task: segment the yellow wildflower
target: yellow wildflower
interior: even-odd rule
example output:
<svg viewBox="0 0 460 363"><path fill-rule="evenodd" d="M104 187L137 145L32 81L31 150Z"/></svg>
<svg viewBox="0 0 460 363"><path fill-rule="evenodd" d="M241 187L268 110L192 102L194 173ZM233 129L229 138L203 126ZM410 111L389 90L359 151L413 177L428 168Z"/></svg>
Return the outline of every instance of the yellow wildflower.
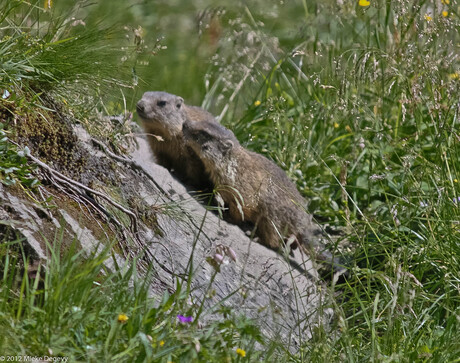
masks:
<svg viewBox="0 0 460 363"><path fill-rule="evenodd" d="M334 122L333 126L335 127L333 128L338 128L339 127L339 123L335 122Z"/></svg>
<svg viewBox="0 0 460 363"><path fill-rule="evenodd" d="M460 78L460 74L459 72L455 72L455 73L450 74L449 73L448 78L452 80L454 79L458 79Z"/></svg>
<svg viewBox="0 0 460 363"><path fill-rule="evenodd" d="M347 132L352 133L352 130L350 126L348 125L346 125L345 128Z"/></svg>
<svg viewBox="0 0 460 363"><path fill-rule="evenodd" d="M370 5L370 1L368 0L359 0L359 6L366 7Z"/></svg>
<svg viewBox="0 0 460 363"><path fill-rule="evenodd" d="M245 357L246 355L246 354L245 350L238 348L236 349L236 353L242 357Z"/></svg>
<svg viewBox="0 0 460 363"><path fill-rule="evenodd" d="M450 0L442 0L440 1L444 4L448 4L446 5L450 4Z"/></svg>
<svg viewBox="0 0 460 363"><path fill-rule="evenodd" d="M254 103L254 104L256 107L260 105L261 103L261 101L260 100L256 100Z"/></svg>
<svg viewBox="0 0 460 363"><path fill-rule="evenodd" d="M118 316L118 320L120 323L124 323L128 321L129 317L127 315L123 314L119 314Z"/></svg>
<svg viewBox="0 0 460 363"><path fill-rule="evenodd" d="M445 9L443 12L442 10L442 15L443 17L447 17L448 15L448 13Z"/></svg>
<svg viewBox="0 0 460 363"><path fill-rule="evenodd" d="M159 343L160 347L163 347L165 343L164 340L161 340Z"/></svg>
<svg viewBox="0 0 460 363"><path fill-rule="evenodd" d="M47 9L51 9L51 8L53 4L52 5L52 0L45 0L44 3L44 8Z"/></svg>
<svg viewBox="0 0 460 363"><path fill-rule="evenodd" d="M431 22L433 20L432 16L428 15L430 14L425 14L424 17L427 22Z"/></svg>
<svg viewBox="0 0 460 363"><path fill-rule="evenodd" d="M458 180L456 179L453 180L454 183L458 183Z"/></svg>

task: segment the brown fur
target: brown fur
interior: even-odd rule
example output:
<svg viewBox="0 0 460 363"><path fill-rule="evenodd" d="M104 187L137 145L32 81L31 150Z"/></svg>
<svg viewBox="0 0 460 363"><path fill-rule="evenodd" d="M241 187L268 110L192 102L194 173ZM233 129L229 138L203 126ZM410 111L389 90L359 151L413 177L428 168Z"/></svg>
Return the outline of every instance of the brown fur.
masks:
<svg viewBox="0 0 460 363"><path fill-rule="evenodd" d="M234 222L239 223L246 221L252 222L257 228L256 232L264 244L273 249L279 249L283 240L280 236L288 238L293 236L300 245L305 247L319 260L324 261L338 269L338 260L334 259L325 249L321 242L322 230L312 222L312 217L305 210L307 204L285 172L274 163L261 155L247 150L241 146L232 132L224 127L216 123L205 121L199 123L185 122L183 128L184 140L199 156L223 200L228 207L230 217Z"/></svg>
<svg viewBox="0 0 460 363"><path fill-rule="evenodd" d="M210 186L209 179L205 171L203 164L193 151L184 144L182 134L182 126L186 118L192 122L199 122L203 121L216 122L213 115L199 107L185 105L181 97L164 92L146 92L137 104L137 112L147 135L150 146L158 164L162 165L170 170L182 181L198 189L207 188Z"/></svg>

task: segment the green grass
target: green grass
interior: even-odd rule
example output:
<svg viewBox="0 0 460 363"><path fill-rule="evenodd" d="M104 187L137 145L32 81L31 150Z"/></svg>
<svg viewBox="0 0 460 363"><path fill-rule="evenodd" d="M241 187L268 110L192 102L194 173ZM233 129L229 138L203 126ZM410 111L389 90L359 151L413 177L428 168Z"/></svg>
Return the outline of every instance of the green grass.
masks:
<svg viewBox="0 0 460 363"><path fill-rule="evenodd" d="M186 286L178 281L176 291L172 294L165 293L162 297L150 297L149 283L153 280L153 271L147 272L146 278L138 279L134 263L129 266L119 266L110 271L106 266L106 262L111 261L110 245L102 252L88 256L75 249L75 244L61 259L59 242L53 243L51 251L55 251L46 267L41 265L35 278L31 278L27 270L21 272L17 266L22 265L25 258L19 247L20 240L2 245L2 258L0 262L2 269L2 285L0 290L1 322L0 352L4 355L21 355L67 357L71 361L176 361L192 361L198 359L217 362L229 359L237 360L236 348L246 349L249 357L257 357L260 353L250 353L255 341L264 342L254 323L243 317L237 317L230 311L223 309L219 313L226 318L202 328L195 322L181 323L177 316L182 315L186 316L193 315L193 310L187 303L188 295L184 292ZM58 234L56 241L61 240Z"/></svg>
<svg viewBox="0 0 460 363"><path fill-rule="evenodd" d="M314 343L306 342L304 361L321 361L343 357L348 361L412 361L416 360L453 361L459 357L460 345L454 338L458 333L459 299L458 293L460 244L458 196L459 192L458 101L459 97L458 62L449 55L457 50L458 38L458 17L452 11L447 19L440 14L429 21L425 18L428 3L406 8L407 4L376 2L376 6L366 9L344 7L330 20L329 27L338 31L314 36L296 47L301 56L288 56L272 66L272 72L259 77L258 106L248 104L248 111L235 122L233 118L224 119L251 148L267 154L286 169L304 193L311 197L311 211L324 218L333 218L348 230L356 266L348 285L342 288L349 299L339 307L343 314L339 319L342 334L338 340L324 339ZM305 20L305 29L321 29L325 20L320 13ZM309 65L300 68L300 58Z"/></svg>
<svg viewBox="0 0 460 363"><path fill-rule="evenodd" d="M222 120L249 149L263 153L284 168L310 202L310 210L321 221L343 228L350 243L343 252L352 257L352 275L339 289L343 299L336 300L336 336L319 329L311 341L304 341L300 353L291 356L276 342L261 340L262 347L276 347L276 361L455 362L460 356L459 330L460 310L460 130L458 116L460 94L459 33L458 5L453 1L371 1L370 7L360 7L356 1L334 1L316 2L307 0L284 3L257 1L218 8L178 3L137 4L109 1L113 8L126 9L123 22L111 27L110 20L102 15L109 3L105 0L92 7L73 8L72 14L83 14L88 26L59 32L68 23L56 13L22 9L22 18L14 17L4 9L21 2L3 2L0 54L0 89L7 89L13 95L1 103L33 108L38 84L66 99L84 89L84 94L72 100L93 99L92 107L113 112L131 109L144 90L164 90L184 96L189 103L202 103L218 116L224 111ZM100 273L105 255L78 262L85 274L73 274L71 257L54 258L47 276L49 291L44 297L22 278L22 294L12 295L14 274L10 251L3 251L4 287L0 299L6 335L1 337L0 347L14 346L23 352L45 353L48 346L56 353L86 360L108 356L123 359L161 357L179 361L193 358L220 361L227 356L236 361L235 347L245 348L248 360L260 359L252 344L260 338L254 325L237 316L206 327L177 325L176 314L194 314L185 307L186 292L180 290L162 300L148 298L146 285L135 281L132 289L127 282L135 271ZM115 35L100 38L99 33L122 28L122 24L144 27L144 49L137 52L130 29L130 45ZM15 150L0 159L0 170L7 169L13 159L20 166ZM73 285L91 304L61 287L59 278ZM123 84L129 86L108 94L102 92L104 84ZM114 66L128 70L122 79L112 79ZM34 19L29 31L21 33L21 19ZM130 316L126 324L116 321L120 312ZM104 58L111 66L91 68ZM18 168L17 175L9 174L16 179L30 171ZM201 28L193 16L201 9ZM27 53L22 52L28 41L34 43ZM66 1L57 4L69 11ZM55 19L55 26L42 27ZM233 340L237 331L242 340ZM202 348L197 354L196 340ZM72 36L82 30L81 38Z"/></svg>

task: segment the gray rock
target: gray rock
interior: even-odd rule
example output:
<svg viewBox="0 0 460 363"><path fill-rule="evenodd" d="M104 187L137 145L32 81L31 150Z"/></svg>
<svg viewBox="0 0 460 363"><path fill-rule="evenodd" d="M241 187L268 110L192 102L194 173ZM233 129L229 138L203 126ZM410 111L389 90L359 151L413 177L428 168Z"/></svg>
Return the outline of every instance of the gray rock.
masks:
<svg viewBox="0 0 460 363"><path fill-rule="evenodd" d="M236 263L226 256L212 283L211 289L215 289L215 295L207 300L208 314L212 316L213 307L224 301L223 305L235 308L240 312L259 321L268 335L276 333L286 338L292 330L296 334L300 331L304 334L303 338L310 337L311 327L318 323L318 308L322 303L318 289L317 274L312 265L311 261L297 251L293 260L305 270L301 271L294 268L285 257L253 241L240 228L219 219L216 214L208 210L188 194L184 186L174 179L166 169L152 162L152 156L145 140L137 139L138 149L131 154L134 160L143 166L164 190L170 191L172 201L177 203L185 214L195 221L195 226L202 226L201 232L189 223L183 223L166 215L158 219L164 234L160 243L151 244L156 257L161 256L161 260L177 273L186 274L185 268L192 253L194 270L192 283L194 296L200 301L204 296L215 272L215 268L206 261L207 256L212 258L217 246L222 245L232 248L238 257ZM156 191L145 194L145 200L155 200ZM329 310L326 315L332 315Z"/></svg>
<svg viewBox="0 0 460 363"><path fill-rule="evenodd" d="M124 223L120 219L117 226L110 223L113 233L120 233L133 243L125 245L125 256L116 256L118 266L129 262L131 257L145 251L143 265L152 264L157 274L152 283L152 295L160 294L166 289L175 289L177 275L187 278L190 258L193 262L192 292L190 302L199 306L204 299L204 308L199 319L203 323L213 319L219 319L218 308L223 305L258 321L264 333L273 337L277 335L293 347L301 340L311 338L312 328L331 319L333 310L325 308L316 272L310 261L298 251L292 259L300 268L294 268L289 259L253 241L238 227L219 219L218 215L199 202L165 169L154 162L147 143L143 138L137 138L138 147L130 156L136 164L130 164L110 156L94 145L84 129L76 126L75 130L82 148L91 160L89 164L94 167L101 164L101 171L107 176L105 180L95 176L91 179L91 187L101 193L115 195L115 200L122 200L121 205L136 209L138 214L152 212L154 218L137 218L137 232L129 229L120 232L119 227ZM64 225L66 235L76 237L84 250L88 252L101 247L101 241L96 238L93 232L97 226L87 221L92 218L102 225L109 223L100 209L110 210L108 201L95 195L93 205L84 198L79 200L81 212L75 206L70 210L71 203L60 203L56 210L47 210L34 204L31 200L0 184L0 229L7 225L20 233L32 250L35 258L46 259L46 243L42 235L53 235L55 229ZM223 257L219 272L207 261L215 257L217 251ZM236 262L222 252L230 247L236 255ZM85 185L92 172L86 169L85 176L80 182ZM96 205L100 205L99 212L94 212ZM79 218L82 214L88 218ZM109 268L115 267L109 262Z"/></svg>

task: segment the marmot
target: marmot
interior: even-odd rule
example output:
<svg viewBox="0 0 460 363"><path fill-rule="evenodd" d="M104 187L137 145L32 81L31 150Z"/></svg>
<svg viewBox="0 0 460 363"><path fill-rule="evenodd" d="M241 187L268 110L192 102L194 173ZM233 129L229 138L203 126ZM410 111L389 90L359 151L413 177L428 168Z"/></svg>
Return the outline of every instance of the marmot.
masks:
<svg viewBox="0 0 460 363"><path fill-rule="evenodd" d="M172 171L181 181L195 188L202 189L208 189L211 185L209 179L205 171L203 164L193 151L184 144L182 134L182 126L186 118L192 122L197 122L206 121L211 123L216 122L213 115L199 107L186 105L181 97L164 92L146 92L137 104L136 108L138 115L142 122L144 129L148 136L149 143L157 162L161 165Z"/></svg>
<svg viewBox="0 0 460 363"><path fill-rule="evenodd" d="M244 221L252 222L256 227L256 233L264 244L273 249L280 249L281 236L285 236L287 240L295 240L296 244L307 248L311 255L318 260L326 262L335 271L343 271L339 259L335 258L326 250L321 241L323 233L319 226L312 222L312 217L305 210L307 204L285 172L273 162L261 155L250 151L242 147L232 132L218 123L205 121L199 123L186 121L183 126L183 134L185 142L193 149L202 161L204 166L222 199L228 207L231 220L237 223Z"/></svg>

